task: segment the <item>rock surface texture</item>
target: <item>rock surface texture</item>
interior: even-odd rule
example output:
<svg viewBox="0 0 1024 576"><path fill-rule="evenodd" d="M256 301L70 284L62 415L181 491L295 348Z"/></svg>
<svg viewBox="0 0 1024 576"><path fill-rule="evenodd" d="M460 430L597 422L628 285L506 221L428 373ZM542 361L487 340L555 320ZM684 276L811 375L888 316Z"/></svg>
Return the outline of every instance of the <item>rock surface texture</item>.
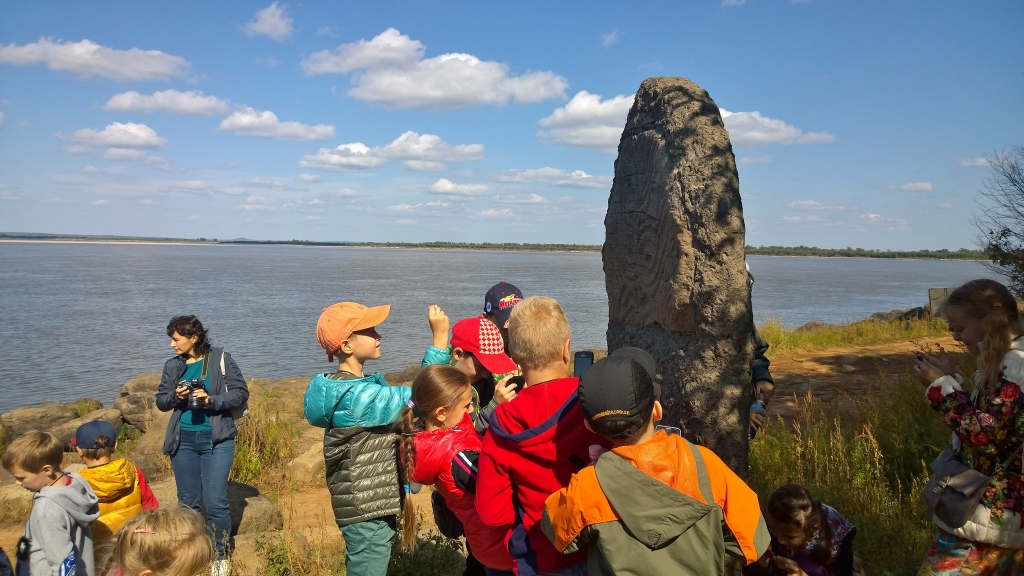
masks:
<svg viewBox="0 0 1024 576"><path fill-rule="evenodd" d="M622 134L605 223L606 239L602 250L609 304L608 350L634 345L650 352L658 360L666 425L680 426L687 438L713 449L740 477L747 477L747 438L753 322L744 261L745 230L734 154L718 108L707 92L688 79L660 77L645 79L637 93Z"/></svg>

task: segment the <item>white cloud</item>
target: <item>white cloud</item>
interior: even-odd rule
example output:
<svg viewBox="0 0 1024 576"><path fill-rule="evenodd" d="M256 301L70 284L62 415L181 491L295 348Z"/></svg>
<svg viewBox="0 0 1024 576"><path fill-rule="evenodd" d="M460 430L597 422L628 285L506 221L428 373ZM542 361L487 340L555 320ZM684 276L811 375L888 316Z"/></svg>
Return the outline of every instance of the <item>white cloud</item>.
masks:
<svg viewBox="0 0 1024 576"><path fill-rule="evenodd" d="M79 155L82 154L87 154L93 152L94 148L90 146L82 145L71 145L63 149L66 153Z"/></svg>
<svg viewBox="0 0 1024 576"><path fill-rule="evenodd" d="M297 180L298 179L305 182L318 182L321 180L321 176L303 173L297 176Z"/></svg>
<svg viewBox="0 0 1024 576"><path fill-rule="evenodd" d="M92 165L86 165L86 166L82 168L81 172L89 174L93 174L101 172L98 168Z"/></svg>
<svg viewBox="0 0 1024 576"><path fill-rule="evenodd" d="M457 184L445 178L441 178L429 186L429 190L431 193L455 196L477 196L486 193L488 186L481 184Z"/></svg>
<svg viewBox="0 0 1024 576"><path fill-rule="evenodd" d="M102 158L106 160L123 161L129 161L138 159L146 156L145 151L137 149L127 148L109 148L103 153Z"/></svg>
<svg viewBox="0 0 1024 576"><path fill-rule="evenodd" d="M162 170L171 171L183 171L183 168L175 165L168 160L157 156L149 156L142 162L145 164Z"/></svg>
<svg viewBox="0 0 1024 576"><path fill-rule="evenodd" d="M947 203L941 203L937 205L938 208L945 209L950 209L954 208L952 203L945 202Z"/></svg>
<svg viewBox="0 0 1024 576"><path fill-rule="evenodd" d="M905 191L919 192L926 191L932 191L933 187L931 183L927 182L912 182L904 184L899 188Z"/></svg>
<svg viewBox="0 0 1024 576"><path fill-rule="evenodd" d="M341 45L336 49L316 52L301 62L306 75L335 74L351 74L353 86L347 93L353 98L393 108L446 109L477 106L482 104L505 105L510 99L520 103L531 103L554 98L564 98L569 82L550 71L528 73L511 77L508 65L498 62L481 60L471 54L451 53L424 59L425 45L390 27L374 38Z"/></svg>
<svg viewBox="0 0 1024 576"><path fill-rule="evenodd" d="M188 180L186 181L180 181L171 183L170 188L177 190L193 192L200 192L208 190L214 186L211 183L200 180Z"/></svg>
<svg viewBox="0 0 1024 576"><path fill-rule="evenodd" d="M312 126L293 121L281 122L272 111L260 111L247 107L237 111L223 120L219 126L219 130L232 132L238 135L272 138L284 140L323 140L334 137L335 129L333 125L320 124Z"/></svg>
<svg viewBox="0 0 1024 576"><path fill-rule="evenodd" d="M414 160L407 160L402 163L403 167L409 170L434 172L438 171L442 171L446 168L444 163L432 161Z"/></svg>
<svg viewBox="0 0 1024 576"><path fill-rule="evenodd" d="M413 214L438 216L450 214L448 208L452 205L448 202L444 202L439 200L426 203L412 204L405 203L389 206L383 209L385 213L400 215L415 215Z"/></svg>
<svg viewBox="0 0 1024 576"><path fill-rule="evenodd" d="M4 190L5 191L0 191L0 201L14 201L19 200L19 197L15 195L8 191Z"/></svg>
<svg viewBox="0 0 1024 576"><path fill-rule="evenodd" d="M151 112L162 111L180 114L195 115L226 114L229 109L229 101L195 91L182 92L172 89L164 91L158 91L150 95L145 95L132 91L117 94L110 98L104 106L105 110L121 112Z"/></svg>
<svg viewBox="0 0 1024 576"><path fill-rule="evenodd" d="M137 48L120 50L104 47L85 39L77 43L41 38L38 42L19 46L12 44L0 47L0 63L21 66L46 63L50 70L68 72L81 78L101 77L118 81L160 80L186 75L191 65L185 59L155 50L141 50Z"/></svg>
<svg viewBox="0 0 1024 576"><path fill-rule="evenodd" d="M797 215L795 216L787 216L782 218L783 221L789 223L813 223L820 222L824 221L824 218L815 215L805 216Z"/></svg>
<svg viewBox="0 0 1024 576"><path fill-rule="evenodd" d="M384 164L385 160L371 155L371 149L363 144L358 143L343 144L333 149L322 148L315 154L303 156L299 162L301 167L337 171L378 167Z"/></svg>
<svg viewBox="0 0 1024 576"><path fill-rule="evenodd" d="M744 5L746 0L722 0L721 6L726 7L735 7Z"/></svg>
<svg viewBox="0 0 1024 576"><path fill-rule="evenodd" d="M6 115L5 113L1 112L0 113L0 126L2 126L4 122Z"/></svg>
<svg viewBox="0 0 1024 576"><path fill-rule="evenodd" d="M334 149L322 148L315 154L303 156L300 160L300 166L330 170L342 170L378 167L389 160L403 160L406 168L416 170L436 170L445 161L460 162L481 160L484 156L485 148L483 144L461 144L453 146L443 141L439 136L408 131L403 134L387 145L370 148L360 142L343 144Z"/></svg>
<svg viewBox="0 0 1024 576"><path fill-rule="evenodd" d="M106 146L126 148L144 148L157 147L167 142L165 138L159 137L153 129L143 124L113 122L101 131L85 128L78 130L71 135L71 140L79 144L94 146Z"/></svg>
<svg viewBox="0 0 1024 576"><path fill-rule="evenodd" d="M264 35L278 41L282 41L288 38L293 30L292 19L285 13L285 5L281 5L276 1L266 7L257 11L252 20L246 24L243 30L247 36L252 37L258 35Z"/></svg>
<svg viewBox="0 0 1024 576"><path fill-rule="evenodd" d="M819 202L811 200L805 200L803 201L797 201L791 202L786 206L793 209L815 210L819 209L823 209L825 206Z"/></svg>
<svg viewBox="0 0 1024 576"><path fill-rule="evenodd" d="M482 211L479 215L485 218L508 218L514 216L514 212L511 208L499 209L489 208Z"/></svg>
<svg viewBox="0 0 1024 576"><path fill-rule="evenodd" d="M907 223L905 219L897 218L889 218L878 214L868 213L860 216L861 219L867 222L875 224L886 224L900 226L905 226Z"/></svg>
<svg viewBox="0 0 1024 576"><path fill-rule="evenodd" d="M737 164L742 165L749 165L754 164L769 163L774 161L774 156L770 155L766 155L762 156L751 156L740 158L737 162Z"/></svg>
<svg viewBox="0 0 1024 576"><path fill-rule="evenodd" d="M186 218L186 220L193 221L197 221L201 220L201 216L199 215L191 215Z"/></svg>
<svg viewBox="0 0 1024 576"><path fill-rule="evenodd" d="M616 29L602 35L601 44L606 48L610 47L618 41L619 37L619 33L617 29Z"/></svg>
<svg viewBox="0 0 1024 576"><path fill-rule="evenodd" d="M20 128L25 129L29 129L34 127L34 126L31 122L22 120L24 121L21 121L16 125Z"/></svg>
<svg viewBox="0 0 1024 576"><path fill-rule="evenodd" d="M540 120L540 125L549 129L540 131L536 134L540 139L574 147L594 149L606 153L615 154L626 119L633 102L633 96L619 95L607 100L602 101L601 96L580 90L564 107L557 108L549 117Z"/></svg>
<svg viewBox="0 0 1024 576"><path fill-rule="evenodd" d="M593 176L581 170L571 171L549 167L536 169L516 170L504 170L498 177L498 181L524 183L548 183L556 186L574 188L603 188L610 187L612 180L612 176Z"/></svg>
<svg viewBox="0 0 1024 576"><path fill-rule="evenodd" d="M103 199L99 199L101 200L97 200L90 203L89 206L94 207L106 207L110 206L110 204L109 200Z"/></svg>
<svg viewBox="0 0 1024 576"><path fill-rule="evenodd" d="M271 178L260 177L256 178L251 178L244 181L243 184L247 186L265 188L278 188L284 186L283 182Z"/></svg>
<svg viewBox="0 0 1024 576"><path fill-rule="evenodd" d="M988 167L990 163L988 159L981 157L976 158L961 158L958 162L961 166L968 167Z"/></svg>
<svg viewBox="0 0 1024 576"><path fill-rule="evenodd" d="M773 144L804 144L827 143L835 141L835 136L825 132L804 132L800 129L783 121L763 116L757 111L749 112L738 112L734 113L724 109L720 109L721 115L726 128L729 133L732 144L736 146L755 146Z"/></svg>
<svg viewBox="0 0 1024 576"><path fill-rule="evenodd" d="M499 195L493 196L493 202L503 204L550 204L550 201L538 194L534 193L527 194L519 194Z"/></svg>

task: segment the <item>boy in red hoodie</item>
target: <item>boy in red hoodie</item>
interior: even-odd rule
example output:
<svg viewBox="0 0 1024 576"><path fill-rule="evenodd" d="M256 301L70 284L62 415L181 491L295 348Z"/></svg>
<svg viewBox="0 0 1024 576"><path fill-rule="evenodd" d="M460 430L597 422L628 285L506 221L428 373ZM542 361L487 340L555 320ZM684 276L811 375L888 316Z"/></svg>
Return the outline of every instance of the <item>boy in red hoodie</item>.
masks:
<svg viewBox="0 0 1024 576"><path fill-rule="evenodd" d="M546 497L568 485L573 474L589 464L589 446L595 444L610 447L610 442L587 429L577 395L578 379L569 377L571 329L562 309L554 299L543 297L529 297L516 304L509 321L509 341L512 358L521 368L527 385L514 400L500 404L492 415L478 464L479 472L475 502L480 519L486 525L507 527L506 545L515 563L514 571L520 576L586 574L586 549L565 556L559 553L542 531L540 521Z"/></svg>

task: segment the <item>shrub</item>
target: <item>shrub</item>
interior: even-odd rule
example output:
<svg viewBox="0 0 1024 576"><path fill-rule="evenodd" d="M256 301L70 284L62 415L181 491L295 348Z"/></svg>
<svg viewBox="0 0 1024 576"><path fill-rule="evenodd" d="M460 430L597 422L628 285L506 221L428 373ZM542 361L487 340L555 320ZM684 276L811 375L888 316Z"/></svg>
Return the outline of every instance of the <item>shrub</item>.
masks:
<svg viewBox="0 0 1024 576"><path fill-rule="evenodd" d="M250 398L248 417L237 422L238 433L235 439L235 453L230 478L233 481L255 486L263 492L278 492L283 486L285 476L283 467L293 455L295 440L298 434L294 422L272 410L273 396L258 394Z"/></svg>

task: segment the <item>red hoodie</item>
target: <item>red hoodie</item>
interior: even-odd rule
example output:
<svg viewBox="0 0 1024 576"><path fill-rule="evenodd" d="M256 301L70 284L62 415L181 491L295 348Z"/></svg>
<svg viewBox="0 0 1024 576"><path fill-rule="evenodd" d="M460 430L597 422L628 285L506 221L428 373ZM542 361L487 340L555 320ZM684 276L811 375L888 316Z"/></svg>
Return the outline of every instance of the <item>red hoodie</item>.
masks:
<svg viewBox="0 0 1024 576"><path fill-rule="evenodd" d="M560 554L541 530L540 520L546 499L553 493L567 486L572 476L589 463L589 446L596 443L609 448L610 442L585 428L583 413L577 397L578 378L564 378L525 388L514 401L500 404L492 415L490 426L484 437L477 483L476 506L480 519L488 526L511 528L506 544L515 564L514 571L520 576L551 573L587 562L586 549L567 555Z"/></svg>
<svg viewBox="0 0 1024 576"><path fill-rule="evenodd" d="M480 520L475 508L473 494L459 488L453 478L452 465L457 453L464 451L480 452L481 448L480 437L476 434L471 417L467 413L456 427L420 432L413 436L416 450L415 468L410 475L415 482L434 486L444 499L448 507L464 525L464 532L474 557L487 567L504 571L512 569L512 561L504 545L507 530L503 528L486 526Z"/></svg>

